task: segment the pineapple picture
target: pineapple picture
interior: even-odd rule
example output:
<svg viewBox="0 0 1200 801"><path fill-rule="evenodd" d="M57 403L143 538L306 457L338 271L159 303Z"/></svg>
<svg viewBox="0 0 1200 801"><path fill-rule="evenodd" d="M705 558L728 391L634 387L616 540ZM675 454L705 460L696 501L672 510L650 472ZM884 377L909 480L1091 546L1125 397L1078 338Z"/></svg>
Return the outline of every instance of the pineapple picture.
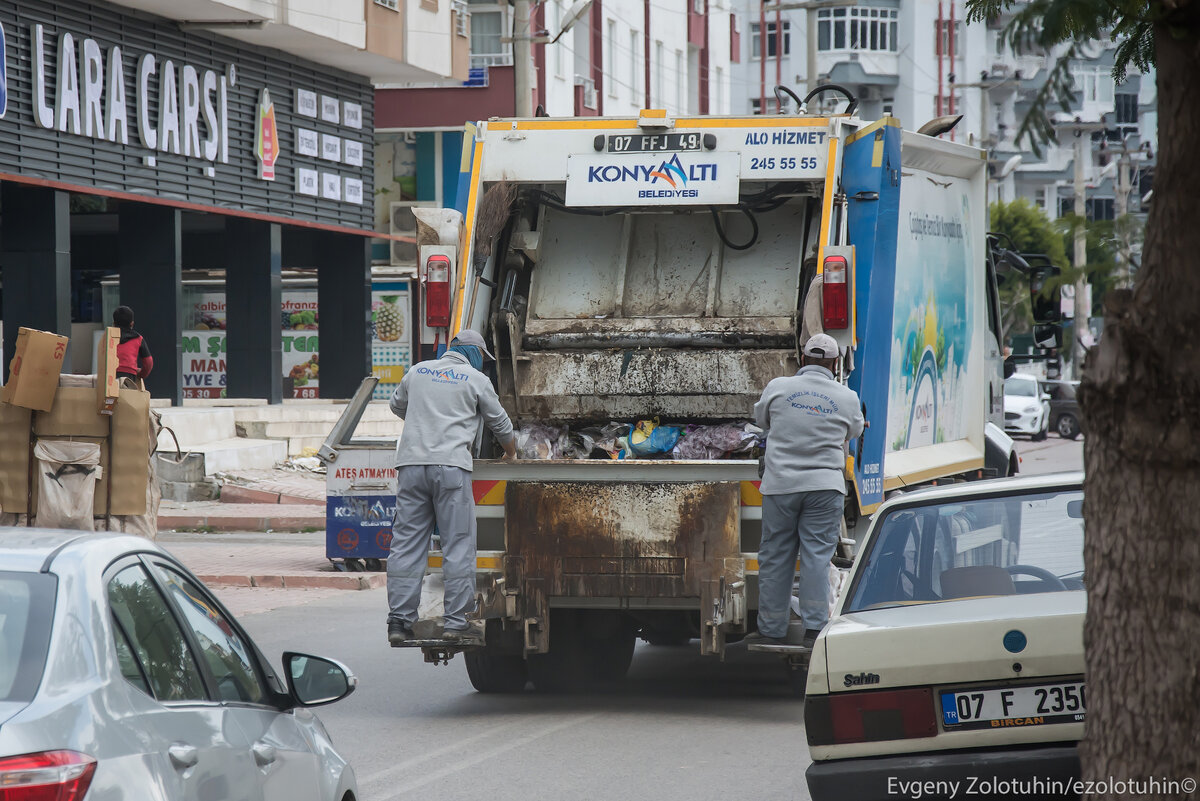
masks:
<svg viewBox="0 0 1200 801"><path fill-rule="evenodd" d="M404 329L404 321L403 312L397 302L400 296L394 295L381 296L381 303L373 313L373 320L376 338L385 342L399 341Z"/></svg>

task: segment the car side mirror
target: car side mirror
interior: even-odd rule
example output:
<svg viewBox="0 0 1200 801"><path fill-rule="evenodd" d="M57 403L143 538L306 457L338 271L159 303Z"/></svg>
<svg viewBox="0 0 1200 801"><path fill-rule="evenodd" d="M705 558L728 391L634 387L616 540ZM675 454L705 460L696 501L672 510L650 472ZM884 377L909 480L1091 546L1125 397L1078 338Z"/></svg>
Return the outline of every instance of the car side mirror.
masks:
<svg viewBox="0 0 1200 801"><path fill-rule="evenodd" d="M1061 272L1053 266L1031 268L1029 276L1029 284L1033 322L1038 325L1042 324L1057 323L1061 321L1061 292L1059 287L1055 286L1051 289L1047 289L1047 282Z"/></svg>
<svg viewBox="0 0 1200 801"><path fill-rule="evenodd" d="M1046 350L1051 349L1060 349L1062 346L1062 330L1061 325L1054 323L1036 324L1033 327L1033 338L1035 347Z"/></svg>
<svg viewBox="0 0 1200 801"><path fill-rule="evenodd" d="M343 665L335 661L319 657L292 652L284 652L283 657L289 693L299 705L308 707L329 704L341 700L353 692L357 685L357 678Z"/></svg>

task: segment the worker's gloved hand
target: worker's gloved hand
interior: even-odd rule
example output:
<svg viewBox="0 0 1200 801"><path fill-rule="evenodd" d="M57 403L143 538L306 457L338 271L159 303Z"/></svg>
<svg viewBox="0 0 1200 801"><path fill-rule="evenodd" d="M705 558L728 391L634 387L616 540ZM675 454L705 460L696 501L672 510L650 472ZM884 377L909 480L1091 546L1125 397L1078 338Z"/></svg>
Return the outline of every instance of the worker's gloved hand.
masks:
<svg viewBox="0 0 1200 801"><path fill-rule="evenodd" d="M503 445L504 449L504 454L503 458L506 460L515 460L517 456L517 452L514 438L509 440L510 441Z"/></svg>

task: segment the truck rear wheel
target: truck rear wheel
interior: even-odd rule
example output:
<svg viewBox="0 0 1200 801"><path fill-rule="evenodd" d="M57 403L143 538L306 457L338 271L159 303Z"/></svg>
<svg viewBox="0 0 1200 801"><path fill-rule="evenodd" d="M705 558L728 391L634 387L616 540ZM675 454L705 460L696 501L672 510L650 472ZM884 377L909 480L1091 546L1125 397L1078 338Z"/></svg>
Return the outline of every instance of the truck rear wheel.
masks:
<svg viewBox="0 0 1200 801"><path fill-rule="evenodd" d="M525 688L528 678L525 661L521 655L502 653L492 645L465 651L464 656L467 672L472 685L480 693L519 693Z"/></svg>
<svg viewBox="0 0 1200 801"><path fill-rule="evenodd" d="M492 619L486 622L485 647L464 650L464 658L469 678L476 691L483 693L514 693L523 691L528 681L528 673L522 650L523 643L518 630L505 630L500 620Z"/></svg>
<svg viewBox="0 0 1200 801"><path fill-rule="evenodd" d="M588 640L586 644L592 679L600 684L617 682L625 677L631 665L637 638L635 632L630 628L608 638Z"/></svg>
<svg viewBox="0 0 1200 801"><path fill-rule="evenodd" d="M588 684L590 676L589 654L586 649L577 610L555 609L550 612L550 647L546 653L529 655L527 662L529 676L536 690L549 693L564 693L581 691Z"/></svg>
<svg viewBox="0 0 1200 801"><path fill-rule="evenodd" d="M693 637L690 632L677 629L643 629L640 636L649 644L653 646L676 647L688 645Z"/></svg>

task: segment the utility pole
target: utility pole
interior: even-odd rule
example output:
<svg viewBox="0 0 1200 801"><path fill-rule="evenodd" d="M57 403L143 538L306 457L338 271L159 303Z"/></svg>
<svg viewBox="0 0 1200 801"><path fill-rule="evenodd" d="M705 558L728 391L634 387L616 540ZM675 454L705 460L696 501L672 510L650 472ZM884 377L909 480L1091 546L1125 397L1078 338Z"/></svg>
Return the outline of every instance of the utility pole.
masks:
<svg viewBox="0 0 1200 801"><path fill-rule="evenodd" d="M1115 208L1120 246L1119 251L1119 265L1118 284L1122 287L1129 287L1132 283L1129 253L1130 248L1127 238L1127 224L1121 220L1128 214L1128 198L1131 187L1130 171L1131 163L1130 152L1123 140L1121 154L1118 161L1118 171L1115 204Z"/></svg>
<svg viewBox="0 0 1200 801"><path fill-rule="evenodd" d="M1086 266L1086 203L1084 169L1085 144L1090 148L1090 139L1085 143L1082 130L1074 130L1074 211L1078 218L1074 233L1074 265L1079 271L1074 290L1074 343L1072 351L1072 362L1074 373L1077 379L1081 376L1080 371L1085 350L1082 340L1083 332L1088 329L1088 322L1090 315L1087 293Z"/></svg>
<svg viewBox="0 0 1200 801"><path fill-rule="evenodd" d="M819 9L854 6L858 4L858 0L811 0L807 2L780 2L762 5L763 19L767 11L806 10L806 78L807 92L811 93L818 85L818 66L817 55L818 49L817 22L817 13ZM765 25L761 28L765 31Z"/></svg>
<svg viewBox="0 0 1200 801"><path fill-rule="evenodd" d="M1061 123L1056 126L1059 132L1068 132L1074 135L1074 210L1079 219L1074 235L1074 263L1080 273L1074 287L1074 334L1071 361L1075 379L1079 378L1084 354L1083 334L1089 331L1088 322L1090 314L1086 268L1086 190L1084 166L1090 155L1090 133L1106 130L1106 124L1098 122L1085 122L1078 120Z"/></svg>
<svg viewBox="0 0 1200 801"><path fill-rule="evenodd" d="M514 63L515 117L532 117L534 112L533 108L532 67L532 7L531 0L514 0L514 33L512 40Z"/></svg>

